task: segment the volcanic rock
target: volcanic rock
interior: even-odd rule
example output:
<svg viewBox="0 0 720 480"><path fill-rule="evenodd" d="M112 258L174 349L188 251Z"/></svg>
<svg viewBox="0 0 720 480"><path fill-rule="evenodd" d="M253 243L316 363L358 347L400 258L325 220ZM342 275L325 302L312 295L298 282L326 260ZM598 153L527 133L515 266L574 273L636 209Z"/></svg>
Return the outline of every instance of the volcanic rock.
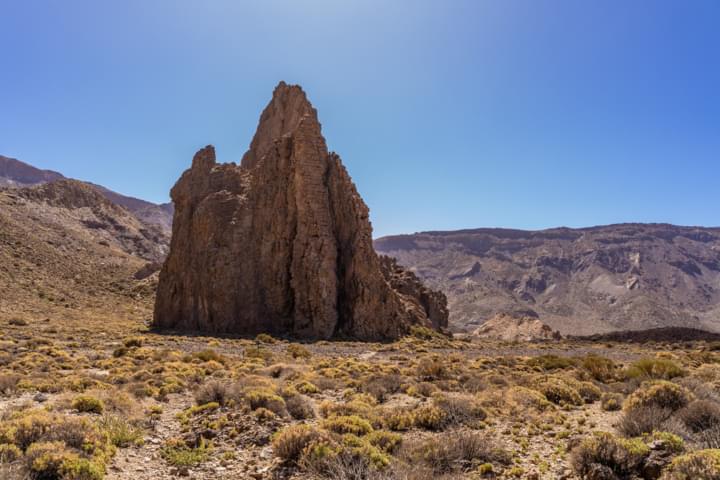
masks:
<svg viewBox="0 0 720 480"><path fill-rule="evenodd" d="M280 83L260 118L258 129L240 165L216 163L214 147L202 148L170 192L175 208L170 252L160 273L154 319L156 327L217 333L228 332L246 334L265 332L324 339L338 334L367 340L399 337L412 323L439 328L448 324L445 295L424 289L415 276L403 276L400 267L379 259L373 248L368 210L336 153L328 152L316 112L300 87Z"/></svg>
<svg viewBox="0 0 720 480"><path fill-rule="evenodd" d="M473 335L483 338L489 338L502 340L519 342L551 340L558 340L562 337L559 332L555 331L550 327L537 318L526 316L515 316L508 314L502 313L493 317L473 332Z"/></svg>

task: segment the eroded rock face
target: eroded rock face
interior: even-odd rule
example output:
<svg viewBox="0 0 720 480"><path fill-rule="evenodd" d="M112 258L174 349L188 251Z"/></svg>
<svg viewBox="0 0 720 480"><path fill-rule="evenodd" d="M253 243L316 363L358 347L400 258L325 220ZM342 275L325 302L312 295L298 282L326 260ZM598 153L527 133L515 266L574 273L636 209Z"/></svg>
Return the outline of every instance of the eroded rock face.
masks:
<svg viewBox="0 0 720 480"><path fill-rule="evenodd" d="M381 263L373 248L368 210L337 155L327 150L316 113L300 87L279 84L261 117L256 135L240 166L233 164L216 164L213 146L200 150L170 193L175 206L171 250L160 274L154 320L157 327L211 332L254 333L288 333L299 337L318 338L345 335L362 339L396 338L412 324L440 327L447 325L445 296L417 286L403 290L382 270ZM421 299L414 296L419 291L425 296Z"/></svg>

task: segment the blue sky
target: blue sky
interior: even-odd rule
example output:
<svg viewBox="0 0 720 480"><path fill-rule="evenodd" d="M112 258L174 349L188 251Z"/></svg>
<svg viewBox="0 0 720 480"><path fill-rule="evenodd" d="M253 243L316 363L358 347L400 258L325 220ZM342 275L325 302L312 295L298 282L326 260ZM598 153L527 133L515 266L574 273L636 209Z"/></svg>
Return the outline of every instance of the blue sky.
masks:
<svg viewBox="0 0 720 480"><path fill-rule="evenodd" d="M88 1L0 0L0 153L160 203L199 147L214 143L221 161L239 161L249 143L260 113L278 80L301 84L318 110L329 147L340 154L370 209L376 236L414 231L497 226L535 229L562 225L581 226L631 221L666 222L690 225L720 225L720 8L718 0L518 0L376 1L298 0L253 2L160 0Z"/></svg>

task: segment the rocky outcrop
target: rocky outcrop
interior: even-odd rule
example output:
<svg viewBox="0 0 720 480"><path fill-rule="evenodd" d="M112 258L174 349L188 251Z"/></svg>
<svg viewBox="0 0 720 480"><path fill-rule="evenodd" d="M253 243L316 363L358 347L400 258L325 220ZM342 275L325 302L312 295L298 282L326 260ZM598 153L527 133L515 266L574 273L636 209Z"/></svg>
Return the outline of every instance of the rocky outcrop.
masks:
<svg viewBox="0 0 720 480"><path fill-rule="evenodd" d="M486 322L480 327L473 332L473 335L484 338L518 342L557 340L562 338L559 332L555 331L550 327L537 318L526 316L516 316L509 314L502 313L495 316Z"/></svg>
<svg viewBox="0 0 720 480"><path fill-rule="evenodd" d="M268 332L315 338L343 335L367 340L399 337L412 323L441 328L448 323L444 295L429 292L417 283L402 283L398 273L382 270L382 263L373 249L368 210L337 155L328 152L315 111L300 87L280 83L262 114L256 134L240 165L216 163L214 149L210 146L201 149L171 191L175 211L170 252L160 274L154 320L156 327L211 332L253 333Z"/></svg>

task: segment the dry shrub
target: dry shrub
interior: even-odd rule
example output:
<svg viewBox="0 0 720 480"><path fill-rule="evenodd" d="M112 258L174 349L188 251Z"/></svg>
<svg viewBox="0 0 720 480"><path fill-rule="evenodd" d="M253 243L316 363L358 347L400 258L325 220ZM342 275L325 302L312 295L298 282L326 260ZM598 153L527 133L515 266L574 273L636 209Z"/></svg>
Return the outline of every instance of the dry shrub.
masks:
<svg viewBox="0 0 720 480"><path fill-rule="evenodd" d="M362 391L371 395L379 402L384 402L388 396L398 392L402 389L403 379L400 375L392 374L388 375L377 375L371 376L368 380L364 382L361 388Z"/></svg>
<svg viewBox="0 0 720 480"><path fill-rule="evenodd" d="M12 374L4 374L0 376L0 394L9 395L15 392L18 383L20 379L20 376Z"/></svg>
<svg viewBox="0 0 720 480"><path fill-rule="evenodd" d="M425 381L433 381L446 379L449 374L447 367L441 358L437 356L433 356L431 357L424 357L419 360L417 367L417 374L419 378Z"/></svg>
<svg viewBox="0 0 720 480"><path fill-rule="evenodd" d="M490 438L476 432L462 431L453 431L430 437L422 441L411 444L404 448L402 454L410 464L424 466L432 470L435 475L457 472L469 472L481 464L489 462L493 463L497 462L505 464L509 463L511 455Z"/></svg>
<svg viewBox="0 0 720 480"><path fill-rule="evenodd" d="M603 383L607 383L616 379L617 375L617 366L611 359L594 355L587 355L582 361L582 366L589 374L594 379Z"/></svg>
<svg viewBox="0 0 720 480"><path fill-rule="evenodd" d="M443 394L434 396L434 404L444 412L445 422L445 426L459 425L476 426L487 417L487 414L476 397L471 395L455 394Z"/></svg>
<svg viewBox="0 0 720 480"><path fill-rule="evenodd" d="M602 395L602 391L597 386L590 382L579 382L576 389L582 398L585 403L592 403L600 399Z"/></svg>
<svg viewBox="0 0 720 480"><path fill-rule="evenodd" d="M210 380L204 384L196 391L194 396L197 405L203 405L211 402L215 402L223 406L224 406L235 396L231 393L231 389L225 384L217 380Z"/></svg>
<svg viewBox="0 0 720 480"><path fill-rule="evenodd" d="M310 419L316 417L312 401L306 396L298 394L285 399L287 412L296 420Z"/></svg>
<svg viewBox="0 0 720 480"><path fill-rule="evenodd" d="M508 389L505 393L504 398L506 402L495 406L500 407L508 404L513 412L525 413L530 410L538 412L542 412L552 407L552 405L543 394L535 390L521 386L515 386Z"/></svg>
<svg viewBox="0 0 720 480"><path fill-rule="evenodd" d="M601 408L605 411L617 411L622 408L623 396L618 393L604 393L601 397Z"/></svg>
<svg viewBox="0 0 720 480"><path fill-rule="evenodd" d="M369 457L356 450L346 449L342 449L337 452L333 451L328 454L312 456L303 459L303 467L317 478L323 478L335 480L396 480L392 473L384 470L380 470L374 465Z"/></svg>
<svg viewBox="0 0 720 480"><path fill-rule="evenodd" d="M720 406L716 403L706 400L697 400L692 402L678 412L678 415L683 422L691 431L696 433L716 427L720 427Z"/></svg>
<svg viewBox="0 0 720 480"><path fill-rule="evenodd" d="M572 452L571 463L573 468L580 478L599 479L634 478L637 474L651 450L639 439L624 439L605 432L599 432L584 439Z"/></svg>
<svg viewBox="0 0 720 480"><path fill-rule="evenodd" d="M630 409L624 412L617 425L618 430L627 436L633 437L663 429L663 426L672 413L671 409L662 408L655 405L652 405Z"/></svg>

